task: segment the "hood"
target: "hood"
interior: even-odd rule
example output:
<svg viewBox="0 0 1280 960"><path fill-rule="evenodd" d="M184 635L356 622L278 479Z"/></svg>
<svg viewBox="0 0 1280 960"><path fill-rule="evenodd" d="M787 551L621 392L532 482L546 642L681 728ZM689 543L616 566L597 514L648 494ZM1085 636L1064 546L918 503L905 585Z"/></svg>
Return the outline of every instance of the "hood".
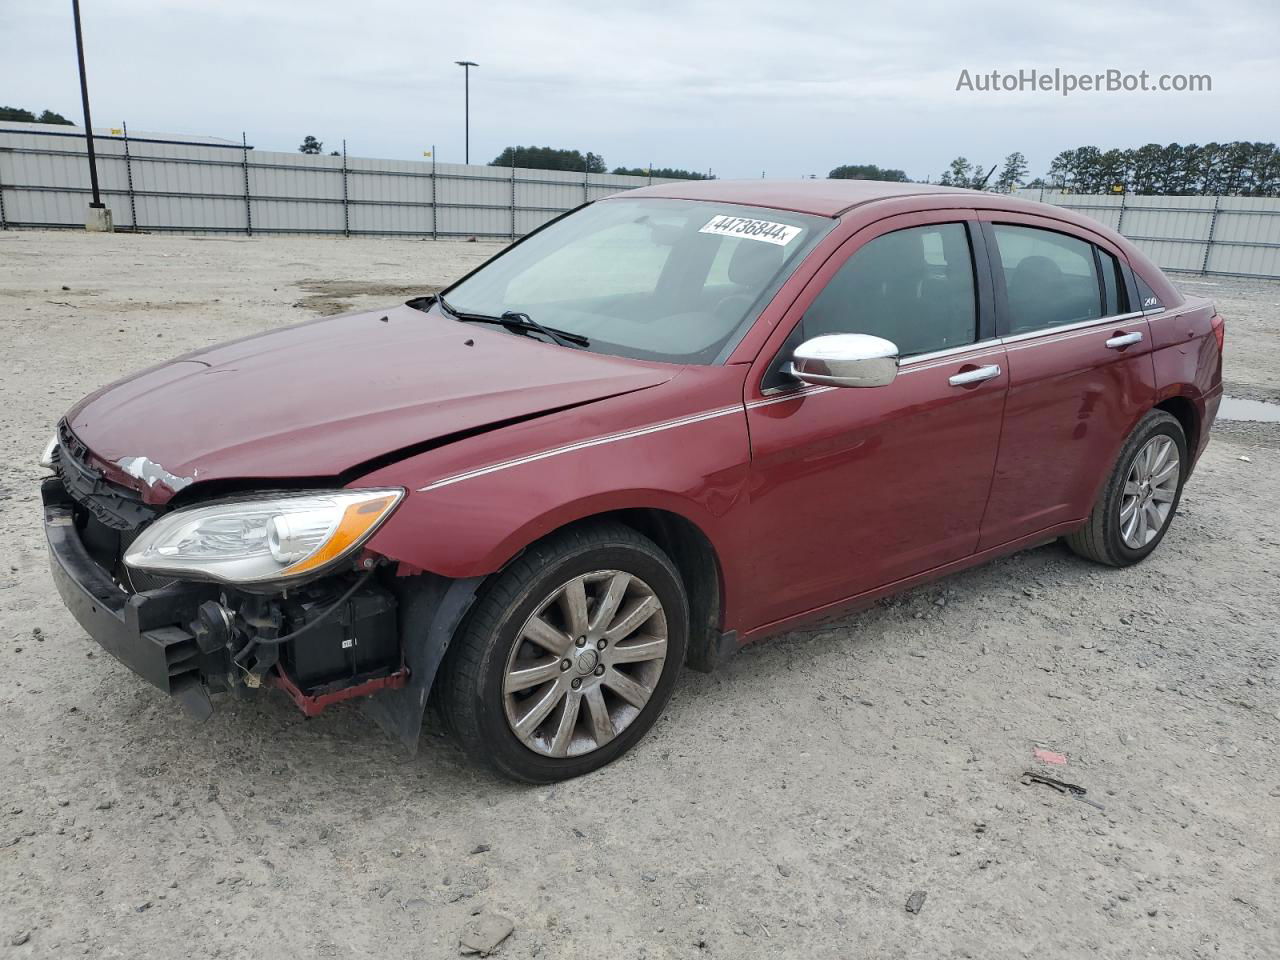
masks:
<svg viewBox="0 0 1280 960"><path fill-rule="evenodd" d="M655 386L670 380L678 368L554 346L478 324L467 324L405 306L319 320L193 353L117 382L80 402L66 417L69 427L111 475L141 490L146 501L161 504L190 484L220 479L284 479L333 477L400 452L541 414Z"/></svg>

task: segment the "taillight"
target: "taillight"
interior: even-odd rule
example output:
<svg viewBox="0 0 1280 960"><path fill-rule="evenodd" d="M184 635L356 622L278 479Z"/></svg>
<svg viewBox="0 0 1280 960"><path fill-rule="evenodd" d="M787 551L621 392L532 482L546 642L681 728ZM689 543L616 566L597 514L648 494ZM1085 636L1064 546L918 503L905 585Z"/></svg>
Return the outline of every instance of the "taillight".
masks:
<svg viewBox="0 0 1280 960"><path fill-rule="evenodd" d="M1219 314L1215 312L1211 320L1211 327L1217 343L1220 354L1222 353L1224 347L1225 333L1225 322L1223 317Z"/></svg>

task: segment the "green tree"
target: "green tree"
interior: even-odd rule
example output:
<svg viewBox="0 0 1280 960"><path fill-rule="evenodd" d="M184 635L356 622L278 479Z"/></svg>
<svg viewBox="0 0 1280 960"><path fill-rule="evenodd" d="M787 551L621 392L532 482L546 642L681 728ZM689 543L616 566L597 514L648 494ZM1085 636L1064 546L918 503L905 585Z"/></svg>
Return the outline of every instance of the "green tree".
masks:
<svg viewBox="0 0 1280 960"><path fill-rule="evenodd" d="M1180 178L1185 164L1186 150L1181 144L1171 143L1162 148L1157 163L1152 185L1152 194L1167 195L1173 193Z"/></svg>
<svg viewBox="0 0 1280 960"><path fill-rule="evenodd" d="M954 159L951 163L947 171L943 173L939 181L941 185L960 187L970 187L970 179L973 168L972 164L965 158L961 156Z"/></svg>
<svg viewBox="0 0 1280 960"><path fill-rule="evenodd" d="M34 122L50 124L73 125L73 122L60 114L50 110L45 109Z"/></svg>
<svg viewBox="0 0 1280 960"><path fill-rule="evenodd" d="M584 155L579 150L558 149L549 147L523 146L508 146L489 164L493 166L518 167L530 169L555 170L604 174L607 170L603 157L590 152Z"/></svg>
<svg viewBox="0 0 1280 960"><path fill-rule="evenodd" d="M669 167L659 168L633 168L617 167L612 170L613 175L642 176L650 176L654 178L667 179L701 180L716 179L712 174L704 173Z"/></svg>
<svg viewBox="0 0 1280 960"><path fill-rule="evenodd" d="M319 141L313 136L307 135L298 149L300 153L312 155L319 155L322 151L323 143Z"/></svg>
<svg viewBox="0 0 1280 960"><path fill-rule="evenodd" d="M1274 196L1280 193L1280 154L1275 143L1253 143L1253 156L1251 162L1251 173L1248 194L1258 196Z"/></svg>
<svg viewBox="0 0 1280 960"><path fill-rule="evenodd" d="M1106 193L1117 192L1115 188L1119 187L1121 193L1128 189L1133 162L1133 151L1129 150L1110 149L1102 153L1098 160L1098 168L1096 188L1097 192Z"/></svg>
<svg viewBox="0 0 1280 960"><path fill-rule="evenodd" d="M1024 155L1020 152L1015 151L1005 158L1004 165L995 184L995 189L1003 193L1009 193L1019 185L1026 176L1029 168Z"/></svg>
<svg viewBox="0 0 1280 960"><path fill-rule="evenodd" d="M1132 151L1128 187L1129 192L1147 195L1157 193L1162 162L1163 149L1159 144L1149 143Z"/></svg>
<svg viewBox="0 0 1280 960"><path fill-rule="evenodd" d="M905 172L898 169L881 168L874 164L845 164L832 169L827 175L827 179L848 179L896 182L910 182Z"/></svg>
<svg viewBox="0 0 1280 960"><path fill-rule="evenodd" d="M1188 157L1186 173L1182 191L1188 195L1201 194L1216 194L1221 192L1221 165L1224 154L1223 144L1212 142L1198 147Z"/></svg>

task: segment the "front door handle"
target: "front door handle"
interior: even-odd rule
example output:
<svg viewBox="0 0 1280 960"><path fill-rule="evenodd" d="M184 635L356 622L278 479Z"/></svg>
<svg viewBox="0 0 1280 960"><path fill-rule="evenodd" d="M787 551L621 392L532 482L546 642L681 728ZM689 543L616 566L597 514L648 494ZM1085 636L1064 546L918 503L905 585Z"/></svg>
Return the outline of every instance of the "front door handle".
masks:
<svg viewBox="0 0 1280 960"><path fill-rule="evenodd" d="M1108 339L1105 343L1106 347L1112 349L1121 349L1128 346L1142 342L1144 337L1142 332L1133 332L1125 334L1119 334Z"/></svg>
<svg viewBox="0 0 1280 960"><path fill-rule="evenodd" d="M970 385L998 377L1001 373L1001 366L993 364L958 373L949 378L949 383L953 386L965 386Z"/></svg>

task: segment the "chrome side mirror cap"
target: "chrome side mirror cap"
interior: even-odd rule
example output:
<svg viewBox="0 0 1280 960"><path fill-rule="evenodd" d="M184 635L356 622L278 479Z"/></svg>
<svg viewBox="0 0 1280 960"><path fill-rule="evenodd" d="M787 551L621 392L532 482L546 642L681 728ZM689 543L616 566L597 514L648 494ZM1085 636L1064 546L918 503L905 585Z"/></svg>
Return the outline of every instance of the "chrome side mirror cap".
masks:
<svg viewBox="0 0 1280 960"><path fill-rule="evenodd" d="M886 339L866 334L832 334L813 338L802 343L794 352L791 373L807 384L843 387L878 387L892 383L897 373L899 352L896 344Z"/></svg>

